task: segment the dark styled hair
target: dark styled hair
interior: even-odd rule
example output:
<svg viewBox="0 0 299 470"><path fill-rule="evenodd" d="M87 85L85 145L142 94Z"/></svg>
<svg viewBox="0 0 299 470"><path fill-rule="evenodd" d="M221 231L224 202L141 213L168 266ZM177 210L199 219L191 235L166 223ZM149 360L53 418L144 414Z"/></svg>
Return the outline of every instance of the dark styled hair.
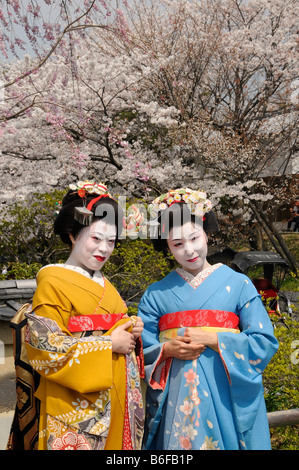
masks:
<svg viewBox="0 0 299 470"><path fill-rule="evenodd" d="M70 235L76 238L80 232L85 226L78 222L74 217L76 207L83 207L83 200L76 191L70 190L64 197L62 201L62 207L54 222L54 230L55 234L59 235L62 241L67 245L72 246ZM98 220L104 219L107 223L116 227L117 233L115 245L117 244L120 235L122 231L123 217L123 212L121 207L115 200L110 197L104 197L99 199L95 202L90 210L93 212L93 218L92 223ZM87 207L89 202L98 197L99 195L91 194L86 196L85 201Z"/></svg>
<svg viewBox="0 0 299 470"><path fill-rule="evenodd" d="M167 241L170 230L174 227L183 226L186 222L190 221L202 226L203 229L207 235L218 231L218 223L215 215L212 210L205 214L202 219L193 214L191 214L186 203L182 202L178 202L173 204L168 208L160 213L158 217L159 227L159 231L156 238L152 239L153 246L158 251L166 253L168 248Z"/></svg>

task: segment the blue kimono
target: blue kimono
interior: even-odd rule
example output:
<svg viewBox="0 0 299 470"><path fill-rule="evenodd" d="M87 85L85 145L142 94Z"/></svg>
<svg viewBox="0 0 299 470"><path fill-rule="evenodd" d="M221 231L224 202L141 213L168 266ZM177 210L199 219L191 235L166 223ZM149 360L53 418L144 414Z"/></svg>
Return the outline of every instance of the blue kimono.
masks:
<svg viewBox="0 0 299 470"><path fill-rule="evenodd" d="M144 349L147 390L146 421L144 448L150 450L198 450L202 449L237 450L259 450L271 448L268 422L263 393L262 372L278 348L278 343L273 334L272 324L257 292L249 278L236 272L224 265L218 264L205 270L195 277L180 268L172 272L162 280L151 285L144 294L139 305L139 314L144 323L144 331L142 337ZM161 362L163 343L176 335L183 335L186 327L202 327L218 333L218 351L207 347L198 359L183 361L173 357Z"/></svg>

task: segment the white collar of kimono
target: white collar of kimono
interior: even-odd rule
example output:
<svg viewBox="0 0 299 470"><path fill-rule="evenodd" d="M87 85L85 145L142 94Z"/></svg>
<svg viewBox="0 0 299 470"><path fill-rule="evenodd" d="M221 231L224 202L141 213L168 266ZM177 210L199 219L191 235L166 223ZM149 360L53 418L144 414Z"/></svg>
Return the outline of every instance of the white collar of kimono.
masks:
<svg viewBox="0 0 299 470"><path fill-rule="evenodd" d="M221 266L222 266L222 263L217 263L217 264L210 266L202 271L200 272L195 276L184 269L182 268L177 268L176 271L189 285L195 289L214 271Z"/></svg>
<svg viewBox="0 0 299 470"><path fill-rule="evenodd" d="M79 273L103 286L104 286L104 276L101 271L95 271L92 276L86 271L82 268L80 267L67 264L60 264L56 263L58 264L51 264L44 267L50 267L48 266L55 267L60 267L68 269Z"/></svg>

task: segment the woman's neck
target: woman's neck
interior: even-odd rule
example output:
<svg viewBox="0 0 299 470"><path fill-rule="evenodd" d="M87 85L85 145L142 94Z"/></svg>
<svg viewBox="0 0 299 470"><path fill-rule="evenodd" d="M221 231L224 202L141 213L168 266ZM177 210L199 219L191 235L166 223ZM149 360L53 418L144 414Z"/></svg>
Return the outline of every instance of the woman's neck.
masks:
<svg viewBox="0 0 299 470"><path fill-rule="evenodd" d="M194 270L193 270L189 268L183 267L181 268L183 269L191 274L195 277L201 272L210 267L211 267L211 265L206 259L203 264L203 265L198 268Z"/></svg>

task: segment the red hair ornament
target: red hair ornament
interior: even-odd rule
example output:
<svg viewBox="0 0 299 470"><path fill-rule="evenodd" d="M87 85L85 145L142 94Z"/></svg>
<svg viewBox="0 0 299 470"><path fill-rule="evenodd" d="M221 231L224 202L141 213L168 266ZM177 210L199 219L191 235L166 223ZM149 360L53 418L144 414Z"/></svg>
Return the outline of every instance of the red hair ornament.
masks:
<svg viewBox="0 0 299 470"><path fill-rule="evenodd" d="M75 207L74 218L77 221L82 225L87 226L91 225L93 220L94 215L92 211L92 207L96 202L102 198L107 197L113 198L108 192L106 187L103 183L97 184L90 181L79 182L75 185L70 185L70 189L77 191L79 197L83 199L83 206ZM86 196L89 194L94 194L95 196L88 204L86 208Z"/></svg>

